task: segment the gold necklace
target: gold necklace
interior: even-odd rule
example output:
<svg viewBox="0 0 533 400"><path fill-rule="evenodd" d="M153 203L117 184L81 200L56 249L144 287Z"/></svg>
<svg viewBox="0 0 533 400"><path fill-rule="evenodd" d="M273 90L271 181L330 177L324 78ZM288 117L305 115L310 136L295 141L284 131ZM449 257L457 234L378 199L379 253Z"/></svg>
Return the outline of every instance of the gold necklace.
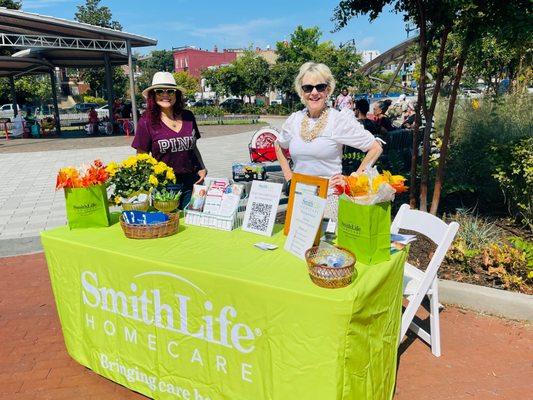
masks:
<svg viewBox="0 0 533 400"><path fill-rule="evenodd" d="M178 125L177 122L179 122L166 116L164 116L164 118L169 125L170 123L171 128L176 129Z"/></svg>
<svg viewBox="0 0 533 400"><path fill-rule="evenodd" d="M310 142L319 136L321 132L325 127L327 123L329 111L329 108L325 108L322 112L318 120L310 130L309 127L309 121L310 119L307 112L303 119L301 124L300 135L302 139L306 142Z"/></svg>

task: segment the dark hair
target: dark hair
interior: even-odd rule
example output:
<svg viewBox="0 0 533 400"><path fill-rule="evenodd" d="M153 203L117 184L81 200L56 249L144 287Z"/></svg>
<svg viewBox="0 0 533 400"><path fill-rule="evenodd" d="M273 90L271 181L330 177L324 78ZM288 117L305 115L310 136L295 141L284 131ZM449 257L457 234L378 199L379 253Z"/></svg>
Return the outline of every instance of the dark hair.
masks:
<svg viewBox="0 0 533 400"><path fill-rule="evenodd" d="M380 108L383 113L386 113L388 109L392 103L392 100L388 99L380 101L377 103L379 108Z"/></svg>
<svg viewBox="0 0 533 400"><path fill-rule="evenodd" d="M146 104L146 109L144 113L143 112L143 117L147 118L149 122L153 125L160 125L161 121L161 107L157 104L154 91L153 89L148 92ZM174 118L178 117L182 112L184 108L183 96L181 90L176 90L176 101L172 108Z"/></svg>
<svg viewBox="0 0 533 400"><path fill-rule="evenodd" d="M369 102L365 99L357 99L355 103L355 109L359 111L363 114L367 114L369 110Z"/></svg>

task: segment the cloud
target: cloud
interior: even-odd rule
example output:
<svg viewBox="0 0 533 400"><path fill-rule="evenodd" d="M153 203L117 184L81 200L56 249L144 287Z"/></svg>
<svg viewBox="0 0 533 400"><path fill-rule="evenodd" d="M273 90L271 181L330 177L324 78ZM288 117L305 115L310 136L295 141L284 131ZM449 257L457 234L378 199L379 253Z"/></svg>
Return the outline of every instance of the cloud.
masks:
<svg viewBox="0 0 533 400"><path fill-rule="evenodd" d="M191 36L205 38L220 38L236 47L246 47L252 43L256 45L264 45L271 38L276 37L279 32L278 28L286 22L284 18L272 19L259 18L240 24L220 24L212 27L202 28L193 28L188 31Z"/></svg>
<svg viewBox="0 0 533 400"><path fill-rule="evenodd" d="M50 7L58 4L63 3L69 2L69 0L31 0L27 1L23 1L22 5L22 9L25 11L32 9L40 9Z"/></svg>
<svg viewBox="0 0 533 400"><path fill-rule="evenodd" d="M367 36L369 37L363 37L362 39L358 40L356 40L357 48L362 50L374 45L375 41L375 37L371 36Z"/></svg>

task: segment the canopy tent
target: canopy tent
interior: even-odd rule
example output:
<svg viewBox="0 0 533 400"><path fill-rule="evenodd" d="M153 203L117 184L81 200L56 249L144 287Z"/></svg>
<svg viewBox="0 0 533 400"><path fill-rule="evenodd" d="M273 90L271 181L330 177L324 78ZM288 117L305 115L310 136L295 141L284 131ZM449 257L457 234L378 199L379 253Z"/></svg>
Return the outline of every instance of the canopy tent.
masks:
<svg viewBox="0 0 533 400"><path fill-rule="evenodd" d="M418 43L418 36L409 39L393 47L359 68L357 72L369 77L374 80L383 81L372 76L372 74L379 71L385 67L391 65L396 65L396 68L392 78L386 91L387 93L394 84L394 80L395 80L404 63L409 60L409 50ZM410 88L403 88L409 90L414 90Z"/></svg>
<svg viewBox="0 0 533 400"><path fill-rule="evenodd" d="M132 113L135 127L137 123L137 111L134 86L132 47L139 47L157 45L156 40L129 33L69 20L4 8L0 8L0 48L8 47L22 50L12 56L15 62L0 61L0 76L9 76L12 86L12 96L14 92L14 86L13 77L26 73L46 72L38 69L47 67L51 71L56 119L59 121L59 114L57 108L57 100L53 67L90 68L100 66L104 66L106 70L106 84L109 109L112 110L112 81L111 66L116 65L123 65L127 63L129 67L130 93L132 105ZM34 60L33 66L28 65L29 60ZM113 118L112 111L109 118Z"/></svg>

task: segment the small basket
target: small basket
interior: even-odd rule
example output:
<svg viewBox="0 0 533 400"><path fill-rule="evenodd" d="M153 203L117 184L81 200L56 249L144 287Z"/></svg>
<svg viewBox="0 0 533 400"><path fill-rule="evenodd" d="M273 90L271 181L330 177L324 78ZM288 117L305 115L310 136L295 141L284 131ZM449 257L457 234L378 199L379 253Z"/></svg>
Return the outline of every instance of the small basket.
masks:
<svg viewBox="0 0 533 400"><path fill-rule="evenodd" d="M178 208L179 204L179 200L171 200L165 201L153 200L153 206L159 211L166 213L170 213L174 211Z"/></svg>
<svg viewBox="0 0 533 400"><path fill-rule="evenodd" d="M169 220L161 223L148 225L138 224L129 224L125 222L122 215L120 217L120 224L124 232L125 236L131 239L149 239L165 237L175 234L178 230L179 226L179 213L168 213Z"/></svg>
<svg viewBox="0 0 533 400"><path fill-rule="evenodd" d="M122 209L125 211L140 211L145 212L148 210L149 206L149 201L144 201L146 202L130 203L122 203Z"/></svg>
<svg viewBox="0 0 533 400"><path fill-rule="evenodd" d="M319 248L319 245L306 250L305 257L308 265L309 275L312 281L318 286L326 288L338 288L345 287L351 284L354 271L354 267L356 259L355 255L349 251L345 249L337 247L329 248ZM323 264L319 264L319 262L328 256L338 252L344 253L345 261L342 267L331 267Z"/></svg>

